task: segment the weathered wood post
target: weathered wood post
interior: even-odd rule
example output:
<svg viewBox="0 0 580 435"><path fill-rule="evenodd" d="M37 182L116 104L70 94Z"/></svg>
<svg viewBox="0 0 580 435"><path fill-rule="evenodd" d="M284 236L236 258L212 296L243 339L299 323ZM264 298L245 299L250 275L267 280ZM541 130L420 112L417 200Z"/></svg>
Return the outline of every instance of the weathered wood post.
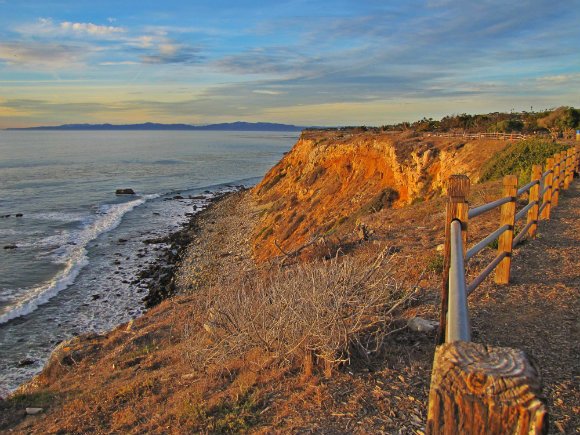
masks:
<svg viewBox="0 0 580 435"><path fill-rule="evenodd" d="M550 172L546 176L544 180L543 187L547 187L546 191L544 192L542 204L546 204L541 214L541 219L548 220L550 219L551 205L552 194L553 176L554 159L549 157L546 161L546 170Z"/></svg>
<svg viewBox="0 0 580 435"><path fill-rule="evenodd" d="M458 341L453 343L445 343L437 348L431 378L426 433L430 435L509 434L546 434L548 430L548 415L544 400L541 395L541 381L536 367L528 360L523 352L515 349L485 346L480 344Z"/></svg>
<svg viewBox="0 0 580 435"><path fill-rule="evenodd" d="M580 173L580 144L577 144L575 147L575 155L576 159L575 162L574 169L576 173Z"/></svg>
<svg viewBox="0 0 580 435"><path fill-rule="evenodd" d="M516 200L518 184L518 178L514 175L506 175L503 180L503 197L511 197L510 201L502 205L500 211L500 226L508 225L509 229L502 233L498 241L498 254L506 253L505 258L497 265L495 276L495 282L498 284L508 284L510 279L511 267L511 257L514 231L516 204Z"/></svg>
<svg viewBox="0 0 580 435"><path fill-rule="evenodd" d="M448 181L447 186L447 201L445 231L444 254L444 265L440 295L441 299L441 307L439 327L437 341L439 344L443 343L445 336L447 311L448 309L448 290L450 259L450 225L453 220L457 219L461 221L462 225L462 234L464 250L464 257L466 251L467 239L468 204L467 199L470 187L470 181L468 177L464 175L452 175Z"/></svg>
<svg viewBox="0 0 580 435"><path fill-rule="evenodd" d="M569 148L566 152L565 164L563 189L568 190L571 181L572 169L572 165L573 149Z"/></svg>
<svg viewBox="0 0 580 435"><path fill-rule="evenodd" d="M552 183L552 192L551 209L557 207L559 198L559 187L561 179L560 176L560 163L561 157L559 152L554 155L554 169Z"/></svg>
<svg viewBox="0 0 580 435"><path fill-rule="evenodd" d="M529 195L529 203L537 203L529 209L527 216L527 224L531 224L528 231L528 236L531 238L535 238L537 231L537 224L538 220L539 204L540 184L538 183L530 188ZM542 165L533 165L532 170L531 181L540 181L542 174Z"/></svg>
<svg viewBox="0 0 580 435"><path fill-rule="evenodd" d="M559 181L560 193L563 189L565 179L566 161L567 156L566 155L566 151L564 151L560 153L560 177Z"/></svg>

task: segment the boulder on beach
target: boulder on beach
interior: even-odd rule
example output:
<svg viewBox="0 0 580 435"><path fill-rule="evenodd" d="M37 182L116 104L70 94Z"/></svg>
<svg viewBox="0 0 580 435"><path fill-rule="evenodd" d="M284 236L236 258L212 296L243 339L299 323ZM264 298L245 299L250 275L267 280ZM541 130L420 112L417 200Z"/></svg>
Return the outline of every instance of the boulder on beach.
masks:
<svg viewBox="0 0 580 435"><path fill-rule="evenodd" d="M26 358L24 359L19 361L18 363L18 367L24 367L34 365L36 361L30 358Z"/></svg>
<svg viewBox="0 0 580 435"><path fill-rule="evenodd" d="M116 189L116 192L114 192L118 195L135 195L135 191L133 189L129 188L122 188L120 189Z"/></svg>
<svg viewBox="0 0 580 435"><path fill-rule="evenodd" d="M18 246L15 244L8 244L10 245L6 245L5 244L4 249L8 250L17 249Z"/></svg>

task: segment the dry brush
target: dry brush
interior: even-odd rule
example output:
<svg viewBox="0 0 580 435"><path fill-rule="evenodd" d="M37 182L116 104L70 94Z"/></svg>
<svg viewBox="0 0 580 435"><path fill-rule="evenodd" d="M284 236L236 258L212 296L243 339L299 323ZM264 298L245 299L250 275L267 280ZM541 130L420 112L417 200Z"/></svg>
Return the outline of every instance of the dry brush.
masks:
<svg viewBox="0 0 580 435"><path fill-rule="evenodd" d="M367 358L380 348L398 309L413 297L417 286L394 279L393 271L395 255L386 248L373 258L362 260L338 256L333 259L277 269L264 276L257 274L238 277L224 277L220 283L204 291L199 300L205 302L194 307L185 332L189 345L188 357L195 367L200 368L215 364L224 364L232 358L237 358L257 348L271 356L272 360L286 364L296 364L307 354L312 353L327 364L349 363L353 356Z"/></svg>

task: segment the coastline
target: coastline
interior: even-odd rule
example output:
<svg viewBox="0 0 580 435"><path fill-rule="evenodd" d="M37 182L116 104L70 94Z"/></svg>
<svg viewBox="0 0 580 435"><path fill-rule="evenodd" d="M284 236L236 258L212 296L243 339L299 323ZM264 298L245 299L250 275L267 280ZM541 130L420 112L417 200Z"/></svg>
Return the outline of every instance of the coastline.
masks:
<svg viewBox="0 0 580 435"><path fill-rule="evenodd" d="M147 286L147 293L142 300L145 304L145 309L137 316L127 322L121 322L110 328L98 333L88 331L77 334L55 345L43 365L41 370L12 390L0 391L0 402L12 395L27 391L37 385L37 380L47 372L53 372L55 363L60 366L69 364L63 362L62 351L71 347L85 351L92 341L101 339L147 317L149 313L164 302L190 294L202 286L211 285L224 274L255 269L251 251L247 248L251 228L254 224L247 215L256 213L251 198L251 187L240 185L226 185L233 190L212 192L206 191L205 195L214 195L205 199L208 203L196 213L192 213L180 227L164 236L143 241L149 246L164 245L152 264L135 275L132 285L139 287ZM228 237L221 237L223 231L227 231ZM202 199L201 196L186 199ZM226 242L226 246L220 245L220 241ZM240 214L240 208L245 209ZM232 239L232 232L236 233Z"/></svg>
<svg viewBox="0 0 580 435"><path fill-rule="evenodd" d="M187 202L193 204L193 211L185 214L186 218L175 227L164 234L161 232L133 245L131 257L142 258L142 266L134 270L132 274L123 277L123 281L136 290L138 296L133 309L136 314L132 316L130 321L134 321L145 314L153 307L176 294L175 275L188 247L198 237L199 227L198 222L219 202L236 193L248 190L244 185L229 184L200 194L168 197L167 201ZM98 334L105 334L127 322L127 319L119 319L98 330L87 329L76 332L57 341L51 339L51 345L44 349L44 356L38 355L31 356L21 354L16 361L14 368L18 374L6 373L8 381L10 376L15 376L19 382L4 384L0 390L0 400L23 388L45 370L55 351L66 343L77 340L83 341L83 337ZM115 254L108 273L117 277L120 269L126 268L123 260ZM93 299L91 306L102 301L106 296L91 292L88 297ZM118 239L116 246L128 246L126 239ZM22 323L22 317L15 322Z"/></svg>

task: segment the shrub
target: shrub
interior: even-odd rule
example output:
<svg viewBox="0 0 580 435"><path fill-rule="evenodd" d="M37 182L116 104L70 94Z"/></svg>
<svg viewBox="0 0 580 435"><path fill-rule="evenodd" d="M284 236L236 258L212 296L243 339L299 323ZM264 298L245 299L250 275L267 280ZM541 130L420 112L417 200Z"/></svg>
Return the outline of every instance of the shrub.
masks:
<svg viewBox="0 0 580 435"><path fill-rule="evenodd" d="M192 318L199 322L197 333L194 325L187 327L189 344L189 357L194 366L203 367L212 364L225 364L229 359L241 356L253 349L259 348L271 355L274 361L289 363L298 360L308 351L329 362L347 362L353 353L366 356L379 349L395 309L413 294L414 286L406 287L392 278L388 266L393 255L384 250L372 261L355 261L347 257L318 262L275 271L264 277L253 275L240 278L223 278L222 282L204 295L205 305L193 308Z"/></svg>
<svg viewBox="0 0 580 435"><path fill-rule="evenodd" d="M399 193L394 189L390 187L385 188L371 199L371 201L364 205L358 212L364 215L375 213L381 210L386 207L391 207L393 202L399 199Z"/></svg>
<svg viewBox="0 0 580 435"><path fill-rule="evenodd" d="M483 165L480 181L486 181L500 178L509 174L517 175L521 183L527 183L530 179L532 165L545 163L546 159L565 149L565 145L542 139L533 138L520 141L509 145L505 148L497 153Z"/></svg>
<svg viewBox="0 0 580 435"><path fill-rule="evenodd" d="M280 180L286 176L286 173L283 171L281 171L277 174L266 183L261 189L261 193L264 193L268 191L277 184Z"/></svg>

